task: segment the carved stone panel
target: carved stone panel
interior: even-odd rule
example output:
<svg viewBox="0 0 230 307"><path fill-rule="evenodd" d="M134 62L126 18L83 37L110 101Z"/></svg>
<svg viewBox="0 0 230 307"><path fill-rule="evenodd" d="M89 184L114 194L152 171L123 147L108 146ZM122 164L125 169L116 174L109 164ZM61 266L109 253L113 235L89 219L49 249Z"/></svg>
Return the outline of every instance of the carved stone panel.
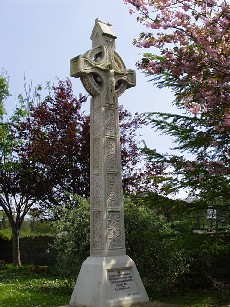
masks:
<svg viewBox="0 0 230 307"><path fill-rule="evenodd" d="M114 109L106 109L105 112L105 134L108 135L115 136L116 134L116 113Z"/></svg>
<svg viewBox="0 0 230 307"><path fill-rule="evenodd" d="M101 211L94 211L93 214L93 232L92 245L94 249L102 249L103 247L103 240L102 215Z"/></svg>
<svg viewBox="0 0 230 307"><path fill-rule="evenodd" d="M95 38L94 36L93 42L95 46L99 46L100 44L100 38L99 33L96 33Z"/></svg>
<svg viewBox="0 0 230 307"><path fill-rule="evenodd" d="M107 203L107 207L110 208L119 208L120 206L120 202L119 183L119 178L117 173L111 173L107 174L107 184L106 189Z"/></svg>
<svg viewBox="0 0 230 307"><path fill-rule="evenodd" d="M94 97L92 101L93 107L93 109L96 109L100 107L101 105L101 100L99 96L95 97Z"/></svg>
<svg viewBox="0 0 230 307"><path fill-rule="evenodd" d="M106 106L110 106L110 98L108 94L106 94L104 99L105 103Z"/></svg>
<svg viewBox="0 0 230 307"><path fill-rule="evenodd" d="M106 154L107 166L108 170L117 170L117 156L116 139L114 138L106 138Z"/></svg>
<svg viewBox="0 0 230 307"><path fill-rule="evenodd" d="M94 174L93 177L93 184L92 182L93 190L93 209L100 209L102 205L102 187L101 178L101 174Z"/></svg>
<svg viewBox="0 0 230 307"><path fill-rule="evenodd" d="M118 211L109 211L108 214L108 249L111 249L122 248L121 228L121 213Z"/></svg>
<svg viewBox="0 0 230 307"><path fill-rule="evenodd" d="M100 170L101 160L101 156L100 139L98 138L93 140L93 169L94 171L98 171Z"/></svg>
<svg viewBox="0 0 230 307"><path fill-rule="evenodd" d="M107 38L105 41L107 45L108 46L112 47L114 44L114 39L110 38Z"/></svg>
<svg viewBox="0 0 230 307"><path fill-rule="evenodd" d="M93 110L93 133L94 135L98 135L100 131L101 125L101 114L99 110L98 109L94 109L96 110Z"/></svg>

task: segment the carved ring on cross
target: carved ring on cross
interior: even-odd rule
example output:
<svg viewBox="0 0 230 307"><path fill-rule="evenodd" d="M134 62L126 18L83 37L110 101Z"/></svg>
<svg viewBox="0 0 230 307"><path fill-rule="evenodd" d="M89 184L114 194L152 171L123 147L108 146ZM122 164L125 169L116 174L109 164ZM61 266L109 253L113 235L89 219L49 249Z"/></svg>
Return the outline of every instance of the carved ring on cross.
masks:
<svg viewBox="0 0 230 307"><path fill-rule="evenodd" d="M103 93L107 93L113 97L117 97L121 95L126 89L130 87L135 86L135 72L132 70L127 70L123 61L119 55L115 51L110 48L106 46L99 46L88 51L83 55L78 56L71 60L71 76L76 77L80 77L83 84L88 93L92 96L97 96Z"/></svg>

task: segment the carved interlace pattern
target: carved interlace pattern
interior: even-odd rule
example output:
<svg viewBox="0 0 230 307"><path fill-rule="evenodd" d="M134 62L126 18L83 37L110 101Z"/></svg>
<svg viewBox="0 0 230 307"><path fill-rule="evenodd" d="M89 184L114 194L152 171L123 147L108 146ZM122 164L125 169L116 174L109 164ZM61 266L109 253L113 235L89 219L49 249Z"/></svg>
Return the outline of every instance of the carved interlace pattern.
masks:
<svg viewBox="0 0 230 307"><path fill-rule="evenodd" d="M121 236L121 213L116 211L109 211L108 214L108 249L112 249L121 248L122 243Z"/></svg>
<svg viewBox="0 0 230 307"><path fill-rule="evenodd" d="M93 214L93 240L92 244L94 249L101 249L103 248L102 233L102 216L101 211L94 211Z"/></svg>
<svg viewBox="0 0 230 307"><path fill-rule="evenodd" d="M134 82L134 73L132 70L130 73L126 74L126 79L129 84L135 83Z"/></svg>
<svg viewBox="0 0 230 307"><path fill-rule="evenodd" d="M107 46L112 47L114 43L114 40L112 39L107 38L105 41Z"/></svg>
<svg viewBox="0 0 230 307"><path fill-rule="evenodd" d="M92 70L93 68L93 64L92 63L87 60L89 59L84 59L84 70Z"/></svg>
<svg viewBox="0 0 230 307"><path fill-rule="evenodd" d="M84 87L88 93L92 96L96 96L100 94L101 90L101 89L95 81L92 75L90 74L86 75L88 76L81 77L81 80Z"/></svg>
<svg viewBox="0 0 230 307"><path fill-rule="evenodd" d="M108 106L110 105L110 102L109 99L110 101L109 96L107 93L105 96L105 105Z"/></svg>
<svg viewBox="0 0 230 307"><path fill-rule="evenodd" d="M106 191L107 201L107 207L110 208L119 208L120 206L120 202L119 183L119 178L117 173L114 174L110 173L112 174L107 174L107 187Z"/></svg>
<svg viewBox="0 0 230 307"><path fill-rule="evenodd" d="M100 160L101 152L100 143L100 139L94 139L93 142L93 167L94 171L96 170L100 170Z"/></svg>
<svg viewBox="0 0 230 307"><path fill-rule="evenodd" d="M100 42L100 37L98 32L97 32L93 40L93 45L95 46L99 46Z"/></svg>
<svg viewBox="0 0 230 307"><path fill-rule="evenodd" d="M114 52L114 66L117 71L124 72L126 69L126 67L122 59L117 52Z"/></svg>
<svg viewBox="0 0 230 307"><path fill-rule="evenodd" d="M97 109L95 110L93 110L93 133L94 135L98 135L100 131L101 123L101 114L99 110Z"/></svg>
<svg viewBox="0 0 230 307"><path fill-rule="evenodd" d="M114 138L107 138L106 141L106 150L107 168L110 170L116 170L117 168L117 160L116 143L116 139Z"/></svg>
<svg viewBox="0 0 230 307"><path fill-rule="evenodd" d="M92 38L93 42L93 48L81 56L74 58L71 63L71 72L74 77L80 77L84 87L88 93L92 96L91 121L91 142L93 166L90 176L91 180L91 220L92 224L91 235L91 248L101 250L107 247L109 249L116 249L123 248L124 244L123 239L123 224L121 208L122 204L121 180L119 170L120 166L120 162L117 156L118 146L118 116L117 112L118 96L122 94L128 87L135 85L135 76L131 71L127 70L123 61L119 55L115 52L115 47L114 38L105 36L101 37L101 32L95 31ZM107 243L104 242L104 235L107 235ZM101 170L105 167L105 173ZM106 142L101 147L102 142ZM105 106L105 109L101 108Z"/></svg>
<svg viewBox="0 0 230 307"><path fill-rule="evenodd" d="M96 209L100 209L102 204L102 192L101 179L101 175L99 174L94 174L93 179L93 208Z"/></svg>
<svg viewBox="0 0 230 307"><path fill-rule="evenodd" d="M105 133L106 135L110 135L115 136L116 134L116 114L114 109L106 109L105 112Z"/></svg>
<svg viewBox="0 0 230 307"><path fill-rule="evenodd" d="M71 74L76 75L78 76L80 72L78 68L79 58L79 56L72 58L71 61Z"/></svg>
<svg viewBox="0 0 230 307"><path fill-rule="evenodd" d="M92 101L93 107L95 109L100 107L101 103L99 96L95 97L94 97Z"/></svg>

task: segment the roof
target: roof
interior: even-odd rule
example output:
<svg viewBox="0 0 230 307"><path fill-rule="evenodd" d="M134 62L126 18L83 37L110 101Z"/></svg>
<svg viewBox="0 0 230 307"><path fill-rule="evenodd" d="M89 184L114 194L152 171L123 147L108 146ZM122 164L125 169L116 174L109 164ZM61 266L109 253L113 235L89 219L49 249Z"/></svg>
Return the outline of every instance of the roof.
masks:
<svg viewBox="0 0 230 307"><path fill-rule="evenodd" d="M108 36L114 38L114 39L118 37L116 35L112 28L112 25L108 23L102 22L104 21L101 21L97 18L95 21L95 25L92 32L91 38L91 40L95 32L100 32L100 34L104 36Z"/></svg>

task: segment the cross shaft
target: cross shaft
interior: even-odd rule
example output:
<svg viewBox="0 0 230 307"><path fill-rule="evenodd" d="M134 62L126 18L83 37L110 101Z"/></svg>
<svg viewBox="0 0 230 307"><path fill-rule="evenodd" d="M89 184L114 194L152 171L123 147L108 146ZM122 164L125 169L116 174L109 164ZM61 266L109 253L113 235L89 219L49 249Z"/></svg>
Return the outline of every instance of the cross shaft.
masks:
<svg viewBox="0 0 230 307"><path fill-rule="evenodd" d="M120 143L118 105L118 98L126 89L135 85L135 72L132 70L127 70L123 61L115 51L115 37L110 34L100 35L99 30L95 32L92 38L93 44L93 48L84 54L74 58L71 61L71 76L76 77L80 77L83 84L88 93L92 96L91 101L90 134L90 187L91 221L91 256L110 256L125 255L124 219L121 168ZM102 23L99 20L95 27L100 27ZM103 23L103 26L110 26Z"/></svg>

